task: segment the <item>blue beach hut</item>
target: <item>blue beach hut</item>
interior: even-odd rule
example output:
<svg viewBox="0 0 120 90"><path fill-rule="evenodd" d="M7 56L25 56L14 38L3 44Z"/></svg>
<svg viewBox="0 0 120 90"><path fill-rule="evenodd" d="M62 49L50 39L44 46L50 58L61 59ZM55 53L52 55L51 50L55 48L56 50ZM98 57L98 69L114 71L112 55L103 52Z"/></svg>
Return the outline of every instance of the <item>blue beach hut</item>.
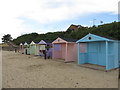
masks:
<svg viewBox="0 0 120 90"><path fill-rule="evenodd" d="M117 68L119 67L118 62L118 61L120 57L118 54L118 48L120 45L119 41L107 38L92 34L89 33L89 34L85 36L76 42L77 44L78 42L78 64L86 64L84 63L94 64L102 66L105 66L105 69L108 70L112 69Z"/></svg>

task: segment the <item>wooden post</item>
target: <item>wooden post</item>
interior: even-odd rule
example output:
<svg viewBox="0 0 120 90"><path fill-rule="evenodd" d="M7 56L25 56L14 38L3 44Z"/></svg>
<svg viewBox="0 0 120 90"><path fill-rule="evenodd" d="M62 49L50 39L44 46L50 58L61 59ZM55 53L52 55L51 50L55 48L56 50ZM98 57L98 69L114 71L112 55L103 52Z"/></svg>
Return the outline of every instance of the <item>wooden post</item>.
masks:
<svg viewBox="0 0 120 90"><path fill-rule="evenodd" d="M80 43L78 43L78 64L80 64Z"/></svg>
<svg viewBox="0 0 120 90"><path fill-rule="evenodd" d="M66 41L66 57L65 61L68 61L67 55L68 55L67 51L68 47L68 43Z"/></svg>
<svg viewBox="0 0 120 90"><path fill-rule="evenodd" d="M108 70L108 41L106 41L106 70Z"/></svg>

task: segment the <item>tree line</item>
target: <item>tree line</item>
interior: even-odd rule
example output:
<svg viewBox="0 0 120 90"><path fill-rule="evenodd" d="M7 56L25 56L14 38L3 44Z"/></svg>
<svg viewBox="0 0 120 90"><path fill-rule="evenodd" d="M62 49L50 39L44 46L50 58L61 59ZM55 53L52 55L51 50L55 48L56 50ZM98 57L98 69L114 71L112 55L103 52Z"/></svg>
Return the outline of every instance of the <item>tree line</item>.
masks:
<svg viewBox="0 0 120 90"><path fill-rule="evenodd" d="M83 27L83 26L77 30L73 31L68 30L59 32L49 32L45 34L41 34L35 33L25 34L20 36L15 39L12 40L12 42L18 45L21 43L27 42L28 43L32 42L30 41L39 42L41 40L45 40L51 42L57 38L58 37L68 38L77 39L77 40L80 39L89 33L90 33L102 36L109 37L113 38L114 39L120 40L120 22L112 22L112 23L100 25L98 26L87 27Z"/></svg>

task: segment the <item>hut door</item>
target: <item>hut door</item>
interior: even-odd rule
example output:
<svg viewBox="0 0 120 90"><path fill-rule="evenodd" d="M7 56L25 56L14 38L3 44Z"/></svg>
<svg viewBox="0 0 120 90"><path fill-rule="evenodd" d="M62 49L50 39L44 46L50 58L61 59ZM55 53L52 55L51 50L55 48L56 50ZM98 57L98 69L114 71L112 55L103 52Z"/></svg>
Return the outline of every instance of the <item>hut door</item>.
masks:
<svg viewBox="0 0 120 90"><path fill-rule="evenodd" d="M65 59L66 55L66 44L61 44L61 59Z"/></svg>
<svg viewBox="0 0 120 90"><path fill-rule="evenodd" d="M61 45L59 44L54 44L54 46L53 50L54 48L53 53L53 57L56 58L61 58Z"/></svg>
<svg viewBox="0 0 120 90"><path fill-rule="evenodd" d="M88 63L100 65L105 66L106 62L105 57L105 43L103 42L90 42L92 43L88 43L88 56L87 59L88 57L87 61L88 59Z"/></svg>
<svg viewBox="0 0 120 90"><path fill-rule="evenodd" d="M98 48L98 43L94 42L90 43L88 43L88 60L87 58L88 62L88 63L93 64L98 64L98 52L99 46Z"/></svg>
<svg viewBox="0 0 120 90"><path fill-rule="evenodd" d="M31 48L31 54L35 55L35 45L32 45Z"/></svg>
<svg viewBox="0 0 120 90"><path fill-rule="evenodd" d="M27 56L27 50L26 48L25 53Z"/></svg>

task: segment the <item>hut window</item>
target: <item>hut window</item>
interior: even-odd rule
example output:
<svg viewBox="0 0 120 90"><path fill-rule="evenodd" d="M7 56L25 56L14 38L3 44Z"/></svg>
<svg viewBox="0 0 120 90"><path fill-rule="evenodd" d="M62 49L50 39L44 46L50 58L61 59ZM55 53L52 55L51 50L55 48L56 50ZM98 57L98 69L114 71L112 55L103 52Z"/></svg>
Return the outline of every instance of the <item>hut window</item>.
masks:
<svg viewBox="0 0 120 90"><path fill-rule="evenodd" d="M86 43L80 43L80 53L85 53L86 51Z"/></svg>
<svg viewBox="0 0 120 90"><path fill-rule="evenodd" d="M89 37L87 38L90 40L93 38Z"/></svg>
<svg viewBox="0 0 120 90"><path fill-rule="evenodd" d="M60 42L60 39L58 39L58 42Z"/></svg>

